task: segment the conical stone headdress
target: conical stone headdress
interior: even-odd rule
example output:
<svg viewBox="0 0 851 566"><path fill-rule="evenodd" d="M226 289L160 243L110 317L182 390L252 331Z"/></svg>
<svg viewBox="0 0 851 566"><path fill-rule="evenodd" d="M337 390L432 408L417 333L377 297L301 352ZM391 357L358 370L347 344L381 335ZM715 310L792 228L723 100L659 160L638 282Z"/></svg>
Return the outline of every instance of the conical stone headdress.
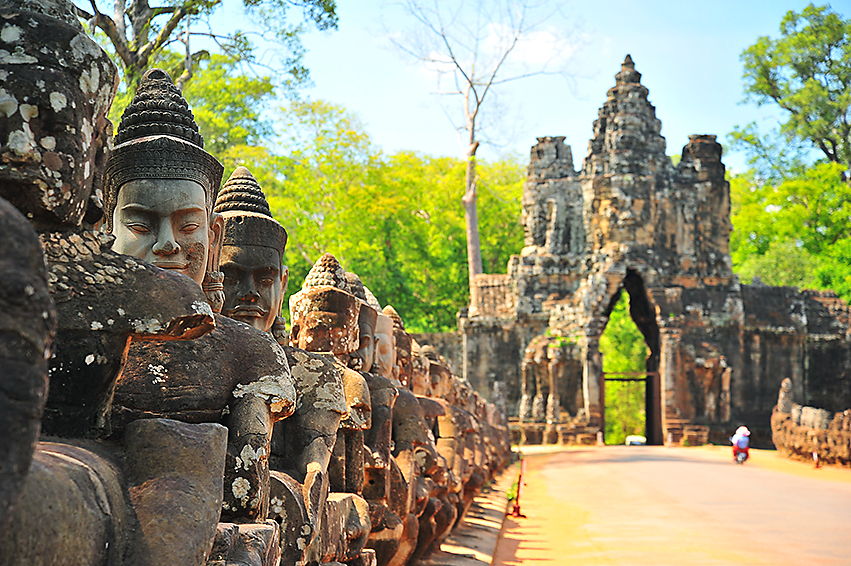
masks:
<svg viewBox="0 0 851 566"><path fill-rule="evenodd" d="M129 181L148 179L177 179L194 181L201 185L205 192L208 208L212 209L221 181L224 166L203 149L203 140L188 104L167 73L160 69L151 69L144 74L132 103L128 106L123 115L115 137L115 146L106 167L105 176L107 223L111 228L112 216L120 187Z"/></svg>
<svg viewBox="0 0 851 566"><path fill-rule="evenodd" d="M287 241L287 232L279 222L273 218L264 194L258 183L249 170L244 167L238 167L224 184L217 198L214 211L221 214L224 219L224 230L223 245L240 246L248 245L270 247L283 254Z"/></svg>
<svg viewBox="0 0 851 566"><path fill-rule="evenodd" d="M333 287L352 295L352 290L347 280L345 272L337 259L331 253L326 253L318 259L307 275L303 284L303 289L308 289L314 287Z"/></svg>

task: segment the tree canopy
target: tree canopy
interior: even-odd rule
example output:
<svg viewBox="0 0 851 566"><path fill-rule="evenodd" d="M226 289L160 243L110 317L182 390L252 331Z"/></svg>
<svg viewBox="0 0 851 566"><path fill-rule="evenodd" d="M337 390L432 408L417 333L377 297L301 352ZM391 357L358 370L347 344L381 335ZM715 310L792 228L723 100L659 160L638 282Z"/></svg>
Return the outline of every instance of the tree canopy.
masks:
<svg viewBox="0 0 851 566"><path fill-rule="evenodd" d="M790 10L780 23L780 38L761 37L743 53L745 93L748 99L760 104L775 104L784 112L779 131L791 142L806 142L821 152L828 161L844 164L846 172L851 166L851 55L851 20L844 20L828 6L817 6L810 4L800 14ZM740 141L750 145L759 153L760 140L752 125L732 135Z"/></svg>
<svg viewBox="0 0 851 566"><path fill-rule="evenodd" d="M127 89L132 93L143 74L163 51L179 48L182 42L184 62L183 68L173 76L180 87L194 74L196 61L208 54L206 50L191 51L191 37L203 36L215 42L223 53L241 61L255 63L252 35L267 37L277 42L282 49L277 56L283 75L287 77L282 83L289 87L299 86L309 75L302 63L304 51L299 39L307 22L312 22L320 31L337 27L336 0L242 0L243 9L251 16L256 28L252 30L213 29L209 17L223 6L223 0L180 0L151 7L148 0L113 0L111 10L103 11L98 0L78 1L76 5L79 15L104 34L112 47L111 51L122 70ZM294 20L289 12L294 8L302 10L301 17Z"/></svg>
<svg viewBox="0 0 851 566"><path fill-rule="evenodd" d="M357 273L382 304L392 304L406 321L407 327L416 331L454 330L457 310L468 303L464 217L456 197L463 183L464 160L432 157L406 152L385 156L373 144L357 119L340 107L320 101L291 103L285 110L287 139L283 145L293 149L270 170L261 171L258 178L268 195L274 215L291 233L286 256L293 282L287 294L297 291L313 262L326 251L335 255L346 269ZM522 166L510 160L481 165L481 206L484 213L483 236L488 243L486 261L496 271L505 271L509 255L522 247L519 198L525 174Z"/></svg>

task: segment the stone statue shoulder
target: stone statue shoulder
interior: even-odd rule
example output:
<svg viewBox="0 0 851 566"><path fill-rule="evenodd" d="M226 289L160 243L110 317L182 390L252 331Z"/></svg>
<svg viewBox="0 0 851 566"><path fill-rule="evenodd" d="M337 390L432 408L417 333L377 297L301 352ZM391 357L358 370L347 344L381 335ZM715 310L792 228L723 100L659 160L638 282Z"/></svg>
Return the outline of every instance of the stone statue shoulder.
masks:
<svg viewBox="0 0 851 566"><path fill-rule="evenodd" d="M136 418L158 416L189 422L219 422L236 399L249 395L261 396L270 406L274 420L284 419L293 413L296 403L296 393L285 352L271 335L224 316L215 315L216 330L196 340L176 342L132 342L126 365L116 389L113 407L113 425L117 427Z"/></svg>
<svg viewBox="0 0 851 566"><path fill-rule="evenodd" d="M296 411L300 411L304 407L314 407L335 412L344 416L347 412L342 376L342 368L330 360L320 355L290 346L283 346L298 395Z"/></svg>
<svg viewBox="0 0 851 566"><path fill-rule="evenodd" d="M43 434L70 437L96 437L110 434L107 418L111 394L127 348L128 339L187 340L203 335L214 327L213 314L197 284L182 275L155 267L143 261L111 251L112 236L92 231L43 232L40 237L45 253L49 289L57 310L57 337L50 363L50 388L42 426Z"/></svg>

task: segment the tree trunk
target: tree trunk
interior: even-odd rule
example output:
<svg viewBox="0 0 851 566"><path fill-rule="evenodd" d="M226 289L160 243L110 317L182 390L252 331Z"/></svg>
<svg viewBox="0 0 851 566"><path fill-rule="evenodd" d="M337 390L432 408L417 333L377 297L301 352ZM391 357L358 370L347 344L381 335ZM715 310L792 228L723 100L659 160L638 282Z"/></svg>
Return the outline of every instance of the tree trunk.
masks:
<svg viewBox="0 0 851 566"><path fill-rule="evenodd" d="M482 264L477 211L476 174L476 154L479 144L471 133L467 156L465 182L465 193L462 201L465 207L465 215L468 261L470 296L470 306L472 311L477 310L478 302L478 295L475 283L475 276L483 272Z"/></svg>

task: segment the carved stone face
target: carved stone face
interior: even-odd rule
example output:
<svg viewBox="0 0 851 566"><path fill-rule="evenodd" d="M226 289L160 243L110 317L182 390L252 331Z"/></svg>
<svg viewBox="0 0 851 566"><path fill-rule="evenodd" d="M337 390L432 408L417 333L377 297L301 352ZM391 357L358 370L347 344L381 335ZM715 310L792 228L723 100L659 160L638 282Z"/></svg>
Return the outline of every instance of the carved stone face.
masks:
<svg viewBox="0 0 851 566"><path fill-rule="evenodd" d="M375 352L375 364L377 367L377 373L386 378L391 378L396 359L395 350L395 340L393 334L393 324L392 319L385 315L379 314L375 334L376 345Z"/></svg>
<svg viewBox="0 0 851 566"><path fill-rule="evenodd" d="M221 216L213 215L212 224L203 188L194 181L169 179L131 180L120 188L113 216L113 232L116 238L113 249L117 252L133 256L163 268L175 270L188 276L199 284L203 283L211 247L219 248L222 229Z"/></svg>
<svg viewBox="0 0 851 566"><path fill-rule="evenodd" d="M395 353L396 361L393 372L394 377L405 386L410 387L410 384L413 371L412 364L412 347L410 335L404 330L394 325L394 331Z"/></svg>
<svg viewBox="0 0 851 566"><path fill-rule="evenodd" d="M243 322L263 331L269 331L276 317L280 312L289 271L281 265L280 253L270 247L249 245L239 246L226 245L222 247L219 270L224 273L225 304L222 312L227 316Z"/></svg>
<svg viewBox="0 0 851 566"><path fill-rule="evenodd" d="M369 372L374 366L376 312L377 311L365 304L361 304L358 322L358 349L351 354L352 362L350 366L365 372Z"/></svg>
<svg viewBox="0 0 851 566"><path fill-rule="evenodd" d="M318 352L328 352L338 355L349 355L357 348L358 320L360 301L353 295L332 287L312 287L290 296L290 308L292 324L291 344L307 351Z"/></svg>
<svg viewBox="0 0 851 566"><path fill-rule="evenodd" d="M6 54L0 61L0 161L0 195L10 200L40 230L74 227L82 221L99 170L105 160L111 126L106 116L117 82L114 67L105 52L82 32L58 20L42 15L17 11L13 13L4 13L0 52Z"/></svg>

